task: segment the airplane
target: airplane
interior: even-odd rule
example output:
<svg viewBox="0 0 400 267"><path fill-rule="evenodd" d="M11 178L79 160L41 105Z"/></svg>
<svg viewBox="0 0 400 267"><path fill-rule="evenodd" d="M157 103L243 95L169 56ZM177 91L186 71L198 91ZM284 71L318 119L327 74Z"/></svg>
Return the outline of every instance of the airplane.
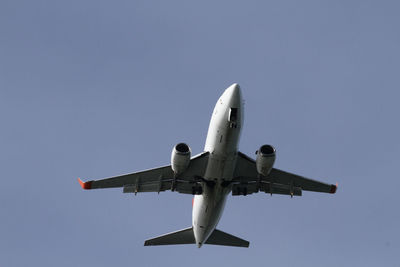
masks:
<svg viewBox="0 0 400 267"><path fill-rule="evenodd" d="M243 239L216 229L224 209L228 194L235 196L244 196L259 192L296 196L301 196L303 191L311 191L335 194L338 185L328 184L277 169L273 167L276 155L276 149L271 145L262 145L257 151L255 160L238 151L238 146L241 129L243 125L243 103L240 85L235 83L226 89L218 100L212 113L204 149L205 151L191 158L191 149L186 143L179 143L173 147L170 165L124 175L98 180L84 182L78 177L82 189L123 188L123 193L158 192L169 190L180 193L193 195L192 226L188 228L156 237L145 241L144 246L191 244L196 244L199 248L204 244L240 247L249 247L249 242Z"/></svg>

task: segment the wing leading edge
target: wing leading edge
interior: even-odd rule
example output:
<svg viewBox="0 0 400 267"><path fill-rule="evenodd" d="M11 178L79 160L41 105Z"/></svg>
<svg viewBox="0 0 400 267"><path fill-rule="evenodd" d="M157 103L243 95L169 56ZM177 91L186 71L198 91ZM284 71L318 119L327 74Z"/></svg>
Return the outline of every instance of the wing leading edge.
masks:
<svg viewBox="0 0 400 267"><path fill-rule="evenodd" d="M122 187L124 193L153 192L160 192L168 190L176 191L180 193L193 194L201 194L203 190L201 180L199 177L203 176L206 166L209 154L207 151L192 158L186 171L179 176L175 177L170 165L143 171L109 178L84 182L78 178L78 180L82 188L87 190L90 189L117 188Z"/></svg>
<svg viewBox="0 0 400 267"><path fill-rule="evenodd" d="M245 195L255 193L261 191L265 192L265 193L301 196L303 191L310 191L328 193L336 193L337 185L329 184L314 180L274 168L271 171L269 175L265 177L258 174L255 160L238 151L238 156L237 163L232 184L232 195Z"/></svg>

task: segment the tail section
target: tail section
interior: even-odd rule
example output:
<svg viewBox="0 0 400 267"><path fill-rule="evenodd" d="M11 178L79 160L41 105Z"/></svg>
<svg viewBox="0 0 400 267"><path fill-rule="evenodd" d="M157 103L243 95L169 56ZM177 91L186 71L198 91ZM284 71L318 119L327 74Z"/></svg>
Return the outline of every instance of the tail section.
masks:
<svg viewBox="0 0 400 267"><path fill-rule="evenodd" d="M218 245L227 246L245 247L249 247L249 242L245 240L216 229L215 229L211 235L204 244Z"/></svg>
<svg viewBox="0 0 400 267"><path fill-rule="evenodd" d="M170 245L189 244L194 244L196 243L194 235L193 228L192 227L159 236L145 241L144 246ZM249 247L249 242L240 238L234 236L216 229L215 229L205 243L205 244L216 245L228 246L245 247Z"/></svg>
<svg viewBox="0 0 400 267"><path fill-rule="evenodd" d="M144 246L168 245L189 244L195 244L194 232L192 227L170 233L150 239L145 241Z"/></svg>

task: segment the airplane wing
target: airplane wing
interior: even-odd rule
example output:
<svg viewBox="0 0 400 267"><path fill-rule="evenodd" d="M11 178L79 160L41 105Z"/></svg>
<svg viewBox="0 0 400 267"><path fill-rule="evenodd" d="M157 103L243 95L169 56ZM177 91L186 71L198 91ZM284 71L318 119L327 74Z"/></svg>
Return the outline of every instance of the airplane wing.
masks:
<svg viewBox="0 0 400 267"><path fill-rule="evenodd" d="M119 176L99 180L95 180L84 182L77 178L83 189L117 188L122 187L124 193L153 192L158 192L169 190L176 191L180 193L193 194L201 194L203 190L202 189L201 177L202 177L206 168L209 152L205 152L193 157L190 161L190 163L186 171L176 177L175 177L170 165L143 171Z"/></svg>
<svg viewBox="0 0 400 267"><path fill-rule="evenodd" d="M314 180L274 168L271 170L270 174L266 177L259 175L256 168L256 161L240 152L238 152L237 162L232 183L232 195L245 195L255 193L261 191L265 192L265 193L301 196L303 191L309 191L329 193L336 193L337 185L328 184Z"/></svg>

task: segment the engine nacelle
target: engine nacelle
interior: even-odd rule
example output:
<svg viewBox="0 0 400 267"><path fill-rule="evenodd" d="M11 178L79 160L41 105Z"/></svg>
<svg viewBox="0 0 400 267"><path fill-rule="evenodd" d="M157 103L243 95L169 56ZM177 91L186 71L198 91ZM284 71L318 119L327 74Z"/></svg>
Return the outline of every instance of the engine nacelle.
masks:
<svg viewBox="0 0 400 267"><path fill-rule="evenodd" d="M275 160L276 152L275 148L273 146L269 145L264 145L260 147L260 149L255 153L257 154L256 163L257 172L262 175L264 176L268 176L270 172L271 171Z"/></svg>
<svg viewBox="0 0 400 267"><path fill-rule="evenodd" d="M191 149L190 148L187 144L183 143L179 143L173 148L171 156L171 165L172 169L176 176L184 172L187 168L190 162L191 153Z"/></svg>

